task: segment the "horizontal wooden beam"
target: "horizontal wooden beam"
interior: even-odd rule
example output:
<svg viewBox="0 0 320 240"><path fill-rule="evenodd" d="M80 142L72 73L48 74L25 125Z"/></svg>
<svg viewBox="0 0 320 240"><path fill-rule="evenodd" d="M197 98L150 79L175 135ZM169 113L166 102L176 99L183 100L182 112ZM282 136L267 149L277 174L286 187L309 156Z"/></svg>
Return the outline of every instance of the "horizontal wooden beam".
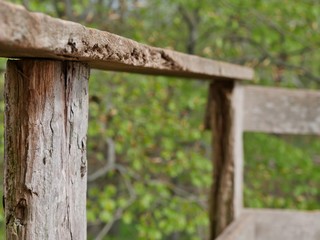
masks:
<svg viewBox="0 0 320 240"><path fill-rule="evenodd" d="M250 68L212 60L164 49L147 46L126 38L109 33L85 27L79 24L50 17L40 13L31 13L22 7L2 1L0 1L0 57L15 58L22 58L27 57L34 58L61 59L87 62L92 68L128 72L133 72L145 74L164 75L205 79L244 79L249 80L253 78L253 70Z"/></svg>
<svg viewBox="0 0 320 240"><path fill-rule="evenodd" d="M320 92L309 90L294 90L275 88L246 86L244 89L244 130L251 131L290 134L320 134Z"/></svg>
<svg viewBox="0 0 320 240"><path fill-rule="evenodd" d="M320 239L320 211L303 211L279 209L246 209L244 215L248 214L253 217L254 221L252 224L255 230L255 235L253 239L266 240L274 239L289 240L302 240L300 239L316 240Z"/></svg>
<svg viewBox="0 0 320 240"><path fill-rule="evenodd" d="M290 240L308 239L313 240L319 239L320 219L320 211L304 211L277 209L245 209L241 216L231 224L226 229L216 240L252 240L256 239L267 240L273 239Z"/></svg>
<svg viewBox="0 0 320 240"><path fill-rule="evenodd" d="M255 221L253 214L245 213L246 214L241 214L241 216L236 220L231 223L219 236L216 240L252 240L256 239L255 232Z"/></svg>

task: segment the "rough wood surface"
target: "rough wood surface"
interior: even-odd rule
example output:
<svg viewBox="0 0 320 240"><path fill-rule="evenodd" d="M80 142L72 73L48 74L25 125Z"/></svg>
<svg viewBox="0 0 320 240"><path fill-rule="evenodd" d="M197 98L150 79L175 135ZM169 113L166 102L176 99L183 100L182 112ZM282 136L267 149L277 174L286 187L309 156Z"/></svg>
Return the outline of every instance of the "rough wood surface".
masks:
<svg viewBox="0 0 320 240"><path fill-rule="evenodd" d="M209 212L210 222L210 239L214 239L236 218L236 208L240 207L239 201L243 198L235 200L238 194L234 189L240 185L235 184L236 176L238 181L242 176L235 175L235 166L240 167L239 162L237 163L236 157L240 156L238 150L240 147L242 150L241 139L237 139L242 136L241 129L237 131L237 127L241 122L237 123L237 118L235 118L237 105L237 101L239 97L237 93L234 82L215 81L210 86L211 98L210 111L211 115L210 119L213 138L213 165L214 169L213 176L213 182L210 197L210 208Z"/></svg>
<svg viewBox="0 0 320 240"><path fill-rule="evenodd" d="M38 13L30 13L22 7L1 1L0 2L0 57L31 57L42 58L65 59L88 62L91 67L100 69L133 72L148 74L166 75L196 78L211 79L215 77L229 79L253 79L253 70L249 68L207 59L163 49L147 46L125 38L110 33L88 28L76 23L60 20Z"/></svg>
<svg viewBox="0 0 320 240"><path fill-rule="evenodd" d="M86 146L86 137L88 113L88 87L89 67L81 63L39 60L8 61L5 86L5 172L4 189L6 232L7 240L53 240L57 239L74 240L86 239L86 181L87 177Z"/></svg>
<svg viewBox="0 0 320 240"><path fill-rule="evenodd" d="M253 131L275 133L302 134L320 134L320 92L309 90L292 90L280 88L257 87L248 86L244 88L244 130Z"/></svg>

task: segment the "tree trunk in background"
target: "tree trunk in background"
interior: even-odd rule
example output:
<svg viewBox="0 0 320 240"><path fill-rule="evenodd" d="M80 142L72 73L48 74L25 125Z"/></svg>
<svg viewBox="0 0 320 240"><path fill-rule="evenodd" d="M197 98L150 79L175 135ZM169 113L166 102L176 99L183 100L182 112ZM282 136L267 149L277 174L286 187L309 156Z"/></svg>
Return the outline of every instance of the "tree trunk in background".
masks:
<svg viewBox="0 0 320 240"><path fill-rule="evenodd" d="M213 182L210 197L210 240L215 239L240 213L242 206L242 117L241 113L242 109L241 93L241 88L232 81L215 81L210 85L208 114L210 115L209 122L213 137Z"/></svg>
<svg viewBox="0 0 320 240"><path fill-rule="evenodd" d="M86 239L86 183L87 179L86 144L86 139L88 115L88 86L89 68L82 63L41 60L13 60L7 62L7 67L5 87L5 168L4 191L6 230L6 239L33 240L41 240L68 239L79 240Z"/></svg>

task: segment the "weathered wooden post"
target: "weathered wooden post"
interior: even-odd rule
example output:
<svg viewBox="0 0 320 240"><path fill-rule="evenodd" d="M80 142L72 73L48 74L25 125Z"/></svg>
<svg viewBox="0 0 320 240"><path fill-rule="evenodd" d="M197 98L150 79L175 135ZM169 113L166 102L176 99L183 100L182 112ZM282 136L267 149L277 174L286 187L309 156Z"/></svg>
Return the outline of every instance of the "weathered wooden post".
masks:
<svg viewBox="0 0 320 240"><path fill-rule="evenodd" d="M242 87L233 81L218 81L211 82L209 90L209 96L207 114L207 127L211 129L213 137L213 165L214 169L213 176L213 182L210 197L210 208L209 212L210 222L210 240L214 239L235 219L239 216L242 208L242 184L243 178L242 174L243 165L242 160L243 156L242 139Z"/></svg>
<svg viewBox="0 0 320 240"><path fill-rule="evenodd" d="M77 240L86 239L86 171L87 167L86 156L86 138L88 115L88 85L89 69L87 65L75 62L46 60L8 60L5 80L5 171L4 192L6 227L6 239L32 240L59 239L70 239Z"/></svg>

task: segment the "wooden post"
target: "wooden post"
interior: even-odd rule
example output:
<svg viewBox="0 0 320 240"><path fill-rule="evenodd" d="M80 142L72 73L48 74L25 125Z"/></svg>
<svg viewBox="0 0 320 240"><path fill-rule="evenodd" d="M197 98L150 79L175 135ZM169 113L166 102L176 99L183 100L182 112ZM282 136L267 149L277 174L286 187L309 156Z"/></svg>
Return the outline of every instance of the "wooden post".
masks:
<svg viewBox="0 0 320 240"><path fill-rule="evenodd" d="M88 86L89 68L83 63L42 60L9 60L7 66L5 89L5 164L4 197L7 240L39 240L68 239L79 240L86 239L86 171L87 167L86 156L86 138L88 114Z"/></svg>
<svg viewBox="0 0 320 240"><path fill-rule="evenodd" d="M243 150L242 145L242 90L240 86L231 81L214 81L210 86L208 111L209 119L209 123L213 136L213 163L214 167L212 188L210 195L210 240L214 239L236 218L240 215L242 207L242 187L243 175L242 171L243 166L242 161Z"/></svg>

